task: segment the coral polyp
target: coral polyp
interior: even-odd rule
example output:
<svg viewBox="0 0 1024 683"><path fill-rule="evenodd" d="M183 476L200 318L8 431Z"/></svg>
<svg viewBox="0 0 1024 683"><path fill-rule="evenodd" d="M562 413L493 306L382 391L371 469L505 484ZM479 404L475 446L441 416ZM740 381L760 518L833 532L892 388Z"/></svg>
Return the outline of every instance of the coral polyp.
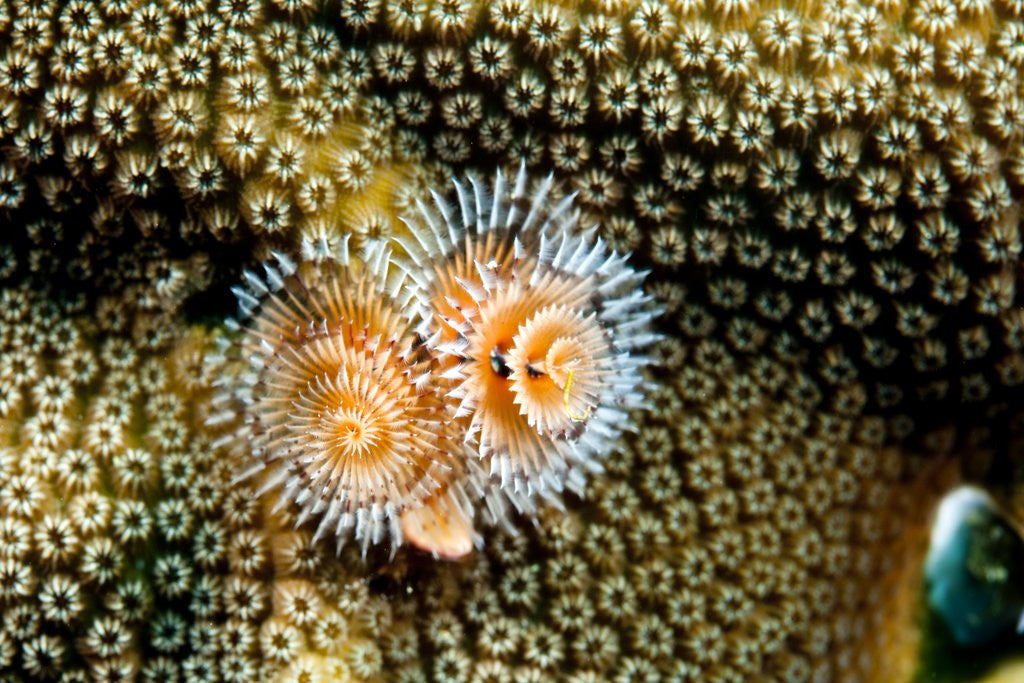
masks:
<svg viewBox="0 0 1024 683"><path fill-rule="evenodd" d="M244 415L240 429L229 437L237 450L253 462L240 477L260 476L262 490L279 492L279 507L298 506L297 521L316 520L316 537L335 537L340 545L353 536L364 549L390 538L394 547L402 542L400 515L423 504L441 485L458 486L445 475L458 446L450 442L444 404L431 383L431 360L421 353L409 319L402 314L401 306L386 291L390 257L380 248L361 261L350 260L346 244L336 260L296 265L280 254L275 265L265 264L266 278L247 272L248 289L236 288L243 316L243 328L232 354L248 361L248 370L224 382L228 388L223 400Z"/></svg>
<svg viewBox="0 0 1024 683"><path fill-rule="evenodd" d="M338 0L0 0L0 680L416 681L907 680L916 664L921 565L932 503L960 477L998 490L1024 520L1024 231L1024 0L597 0ZM302 261L293 272L281 260L241 289L242 323L225 331L219 285L275 250ZM402 543L463 563L440 563L399 551L380 574L377 556ZM666 310L647 352L652 309L640 286ZM408 267L395 270L373 241L389 243ZM522 163L528 172L491 179L492 169Z"/></svg>
<svg viewBox="0 0 1024 683"><path fill-rule="evenodd" d="M465 422L468 440L477 444L480 457L487 462L491 475L519 506L535 494L554 499L565 487L581 493L587 471L597 470L606 449L631 424L627 412L642 404L641 370L647 360L638 352L657 337L648 328L656 312L641 287L644 275L627 264L625 257L607 249L594 230L579 231L571 196L556 201L550 176L529 193L526 169L519 169L510 189L500 171L491 188L470 177L470 191L456 181L457 209L435 194L432 208L420 203L418 217L407 221L412 237L398 239L408 259L399 261L417 287L424 322L419 329L446 369L448 398L459 403L455 414Z"/></svg>

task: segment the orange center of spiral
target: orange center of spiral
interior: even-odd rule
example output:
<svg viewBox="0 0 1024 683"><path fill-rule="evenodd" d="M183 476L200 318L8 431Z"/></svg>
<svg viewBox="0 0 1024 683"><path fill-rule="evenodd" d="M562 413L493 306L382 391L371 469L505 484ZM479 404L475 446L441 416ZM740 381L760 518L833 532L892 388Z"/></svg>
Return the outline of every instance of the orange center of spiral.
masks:
<svg viewBox="0 0 1024 683"><path fill-rule="evenodd" d="M549 306L537 312L520 325L508 355L510 388L520 412L531 426L543 432L552 433L568 432L590 412L596 399L595 360L605 352L603 338L597 321L565 306Z"/></svg>

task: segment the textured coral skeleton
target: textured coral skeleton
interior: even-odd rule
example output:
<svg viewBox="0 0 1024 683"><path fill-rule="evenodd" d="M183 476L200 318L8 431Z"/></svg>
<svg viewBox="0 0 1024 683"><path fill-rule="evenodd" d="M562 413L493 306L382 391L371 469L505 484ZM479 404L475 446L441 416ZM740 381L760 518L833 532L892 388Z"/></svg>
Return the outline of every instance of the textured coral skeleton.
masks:
<svg viewBox="0 0 1024 683"><path fill-rule="evenodd" d="M382 655L373 641L383 630L365 619L386 607L359 585L327 579L323 572L326 557L307 530L294 530L289 518L269 513L246 486L231 485L233 472L221 462L201 426L211 407L213 342L204 331L181 332L171 347L155 352L136 347L113 328L96 328L82 313L22 287L4 290L0 357L4 358L2 433L0 460L0 603L4 618L0 639L0 669L9 680L160 680L184 676L186 680L254 680L263 676L377 679ZM27 347L23 334L35 336L41 342Z"/></svg>
<svg viewBox="0 0 1024 683"><path fill-rule="evenodd" d="M1024 7L1018 0L880 0L768 3L753 0L412 2L402 0L70 1L0 1L0 308L0 677L87 680L335 679L460 680L783 680L900 678L913 667L906 619L922 517L949 468L1019 483L1024 334L1020 288ZM205 423L224 409L203 399L225 367L211 346L243 270L282 253L329 262L343 245L410 237L399 216L415 217L431 188L523 163L536 183L554 171L553 197L575 192L581 219L637 270L650 269L645 289L666 310L645 410L630 413L639 430L588 476L585 501L566 495L563 512L540 505L533 525L507 513L507 495L480 511L508 521L464 564L423 565L403 551L386 565L361 564L358 543L327 557L297 508L258 504L217 442L236 426ZM486 362L519 380L537 370L554 384L536 395L535 424L569 429L598 419L583 372L491 347ZM466 371L465 349L447 346L452 370Z"/></svg>

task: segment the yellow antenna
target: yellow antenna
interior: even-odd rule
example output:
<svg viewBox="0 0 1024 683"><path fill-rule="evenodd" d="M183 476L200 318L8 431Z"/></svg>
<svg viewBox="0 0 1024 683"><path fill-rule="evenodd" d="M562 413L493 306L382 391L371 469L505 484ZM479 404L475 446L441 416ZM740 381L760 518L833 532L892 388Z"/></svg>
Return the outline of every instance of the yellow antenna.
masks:
<svg viewBox="0 0 1024 683"><path fill-rule="evenodd" d="M563 394L563 403L567 414L572 421L577 422L585 421L589 416L591 412L589 405L582 416L578 415L574 415L571 411L569 403L570 392L573 380L574 369L570 369L568 373L567 380Z"/></svg>

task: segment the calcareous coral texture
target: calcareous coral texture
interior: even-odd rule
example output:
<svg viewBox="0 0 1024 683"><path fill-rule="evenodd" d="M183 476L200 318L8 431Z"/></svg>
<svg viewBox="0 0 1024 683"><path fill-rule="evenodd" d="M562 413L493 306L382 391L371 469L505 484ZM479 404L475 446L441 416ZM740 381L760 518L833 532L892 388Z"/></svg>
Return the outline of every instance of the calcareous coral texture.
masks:
<svg viewBox="0 0 1024 683"><path fill-rule="evenodd" d="M526 162L530 168L553 169L620 252L634 251L663 278L689 285L678 323L686 337L713 327L740 353L811 351L808 361L829 385L856 377L871 405L917 417L919 404L980 403L1020 386L1023 370L1016 270L1021 248L1015 195L1022 190L1021 8L1009 1L823 2L788 8L773 2L611 2L574 6L517 0L494 3L451 2L147 3L127 1L106 4L9 2L0 27L7 47L0 65L3 206L26 211L23 250L33 271L56 267L34 244L63 243L72 275L91 276L127 231L154 244L238 242L250 235L325 256L345 233L366 240L400 231L395 217L431 184L464 167ZM84 202L91 224L65 228L59 217ZM167 212L170 196L186 200Z"/></svg>
<svg viewBox="0 0 1024 683"><path fill-rule="evenodd" d="M496 534L482 553L459 567L405 554L370 571L354 549L340 557L295 522L302 509L275 511L246 485L232 484L234 460L211 446L219 431L204 427L212 410L210 379L224 364L206 332L189 330L161 354L138 352L116 330L101 328L20 288L5 295L3 347L5 394L2 506L3 667L31 678L168 680L256 680L260 675L295 680L376 679L385 671L399 680L545 680L560 673L577 680L733 680L764 674L792 679L870 672L879 660L864 654L888 614L890 575L903 569L907 531L928 508L902 494L918 460L884 446L881 419L851 416L828 406L806 374L766 361L743 370L721 344L697 345L643 414L645 432L630 446L617 447L584 504L543 511L538 529ZM34 349L20 335L29 333L38 341Z"/></svg>
<svg viewBox="0 0 1024 683"><path fill-rule="evenodd" d="M0 677L11 680L375 680L582 681L899 679L914 669L910 619L927 515L936 494L962 474L1019 482L1024 366L1020 201L1024 186L1024 4L1016 0L874 0L809 3L702 0L580 2L417 0L4 1L0 6ZM522 163L538 189L553 172L551 207L573 192L580 226L596 224L607 245L650 273L645 287L664 310L650 370L633 378L647 397L630 411L639 433L614 444L581 491L487 536L482 550L455 565L404 548L393 558L323 543L297 507L263 494L225 440L238 426L218 421L217 384L237 374L213 340L238 340L221 322L236 311L229 289L275 250L330 269L342 245L411 244L418 209L457 178L514 174ZM496 364L521 380L526 362L499 352Z"/></svg>
<svg viewBox="0 0 1024 683"><path fill-rule="evenodd" d="M89 321L74 305L59 305L24 288L4 290L0 333L0 375L5 401L0 414L0 668L5 680L126 681L252 681L274 674L286 680L375 680L381 672L381 652L377 642L387 629L389 605L370 595L359 577L344 577L325 565L327 555L306 530L296 530L288 517L272 514L247 486L231 485L235 473L201 428L210 407L211 340L204 331L180 328L174 342L156 353L139 348L122 331Z"/></svg>

